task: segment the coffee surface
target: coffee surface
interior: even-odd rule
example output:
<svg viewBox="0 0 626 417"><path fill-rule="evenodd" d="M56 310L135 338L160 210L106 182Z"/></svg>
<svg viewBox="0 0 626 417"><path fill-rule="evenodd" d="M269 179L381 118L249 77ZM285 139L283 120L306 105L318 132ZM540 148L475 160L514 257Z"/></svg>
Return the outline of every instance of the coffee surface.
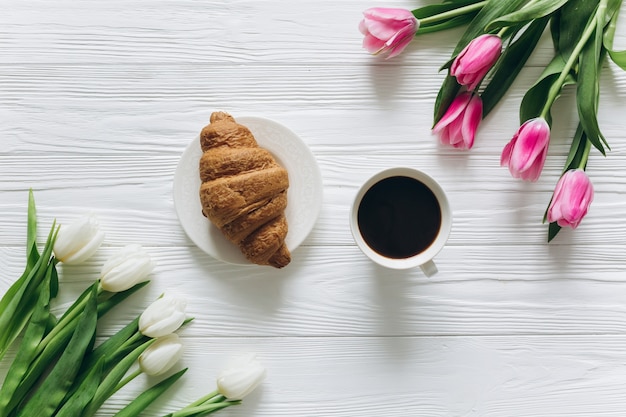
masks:
<svg viewBox="0 0 626 417"><path fill-rule="evenodd" d="M433 192L420 181L404 176L394 176L382 180L372 186L363 197L357 212L357 221L362 236L365 241L373 250L382 255L390 258L399 259L407 258L419 254L428 248L436 238L439 232L442 218L440 206Z"/></svg>

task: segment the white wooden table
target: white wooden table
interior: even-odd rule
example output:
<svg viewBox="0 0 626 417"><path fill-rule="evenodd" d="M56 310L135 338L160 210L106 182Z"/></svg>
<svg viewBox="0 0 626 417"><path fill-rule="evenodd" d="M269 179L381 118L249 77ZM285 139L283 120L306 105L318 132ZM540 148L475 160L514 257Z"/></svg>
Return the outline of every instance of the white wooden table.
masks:
<svg viewBox="0 0 626 417"><path fill-rule="evenodd" d="M404 0L393 3L349 0L255 1L129 0L87 1L2 0L0 14L0 292L4 292L24 267L27 190L34 189L43 238L54 218L65 224L92 210L107 233L105 244L85 266L61 269L62 287L54 309L59 313L97 276L102 262L119 247L132 242L146 246L157 264L150 285L104 319L98 332L107 336L138 314L164 290L186 295L194 322L181 332L186 350L179 366L191 368L179 383L144 414L155 417L177 409L214 389L214 376L228 357L239 352L256 352L268 369L268 379L242 405L218 412L223 416L623 416L626 408L626 126L623 103L626 98L626 74L610 63L603 67L600 124L613 150L605 158L593 151L588 169L597 192L590 213L576 231L564 230L551 244L546 243L547 226L541 222L576 125L573 90L568 89L557 103L550 152L542 178L534 185L515 180L499 164L500 151L518 127L517 111L522 96L551 57L551 44L546 36L506 98L482 124L474 149L465 153L441 147L429 131L435 96L443 76L438 69L447 59L461 30L420 37L399 57L385 62L364 52L357 26L364 8L385 5L412 9L426 3ZM324 183L324 202L316 226L284 270L230 265L209 257L192 244L177 221L172 198L172 180L180 155L215 110L270 118L292 129L307 143L318 160ZM437 258L440 273L428 279L418 270L392 272L373 265L354 245L348 223L349 208L359 185L380 169L404 165L424 170L437 179L448 193L455 219L449 243ZM147 379L139 378L104 405L100 415L111 415L147 385ZM615 46L626 48L626 30L620 26ZM0 378L7 374L7 361L0 364Z"/></svg>

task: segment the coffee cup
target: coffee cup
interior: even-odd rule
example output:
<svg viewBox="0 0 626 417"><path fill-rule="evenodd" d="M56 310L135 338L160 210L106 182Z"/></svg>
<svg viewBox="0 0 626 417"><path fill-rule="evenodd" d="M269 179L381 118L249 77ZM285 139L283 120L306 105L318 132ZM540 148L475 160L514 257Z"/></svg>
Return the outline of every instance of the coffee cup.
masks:
<svg viewBox="0 0 626 417"><path fill-rule="evenodd" d="M382 266L394 269L407 269L419 266L426 276L431 276L439 272L433 259L445 245L451 229L452 215L448 200L442 188L433 178L418 170L406 167L396 167L379 172L366 181L357 192L350 213L350 226L355 241L362 252L373 261Z"/></svg>

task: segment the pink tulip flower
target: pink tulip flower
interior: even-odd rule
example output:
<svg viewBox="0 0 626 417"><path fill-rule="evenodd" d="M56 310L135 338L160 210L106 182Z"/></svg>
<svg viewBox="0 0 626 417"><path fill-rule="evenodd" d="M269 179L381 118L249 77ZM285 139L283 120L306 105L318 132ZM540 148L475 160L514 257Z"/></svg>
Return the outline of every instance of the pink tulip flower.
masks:
<svg viewBox="0 0 626 417"><path fill-rule="evenodd" d="M500 37L495 35L484 34L472 40L457 56L453 62L450 69L450 74L456 77L458 83L466 87L471 91L475 90L484 77L500 57L502 50L502 41Z"/></svg>
<svg viewBox="0 0 626 417"><path fill-rule="evenodd" d="M566 172L559 180L556 186L552 200L548 210L547 218L550 223L555 222L562 227L568 226L574 229L578 226L583 218L587 213L589 207L593 199L594 193L593 187L585 171L581 169L574 169Z"/></svg>
<svg viewBox="0 0 626 417"><path fill-rule="evenodd" d="M388 59L396 56L402 52L414 37L419 26L419 22L409 10L397 8L370 8L363 12L364 18L359 25L359 30L365 37L363 41L363 47L369 52L373 54L388 53Z"/></svg>
<svg viewBox="0 0 626 417"><path fill-rule="evenodd" d="M439 134L441 143L461 149L470 149L474 143L475 134L482 118L483 104L481 98L477 95L466 91L461 93L454 99L444 115L437 124L433 127L433 133Z"/></svg>
<svg viewBox="0 0 626 417"><path fill-rule="evenodd" d="M504 148L501 157L501 166L507 166L513 177L533 182L539 178L544 165L547 154L550 136L550 128L546 120L540 117L529 120L522 124L513 138Z"/></svg>

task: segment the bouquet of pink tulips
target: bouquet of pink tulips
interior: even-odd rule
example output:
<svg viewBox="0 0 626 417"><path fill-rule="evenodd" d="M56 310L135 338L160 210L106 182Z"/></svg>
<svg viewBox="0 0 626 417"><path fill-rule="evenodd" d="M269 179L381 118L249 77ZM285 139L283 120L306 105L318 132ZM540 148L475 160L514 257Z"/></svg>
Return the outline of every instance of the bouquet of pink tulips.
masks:
<svg viewBox="0 0 626 417"><path fill-rule="evenodd" d="M544 217L549 222L548 241L552 240L563 226L576 228L586 214L593 199L593 187L585 170L592 147L604 155L610 148L599 127L597 116L599 97L599 71L607 54L617 65L626 70L626 51L616 52L612 47L616 21L622 0L445 0L441 3L412 10L385 8L367 9L359 27L364 36L363 47L373 54L386 54L388 58L399 55L417 35L445 30L462 25L469 25L453 51L452 58L441 66L448 72L435 102L433 131L443 144L462 149L471 149L479 125L504 95L532 53L544 31L549 27L555 51L553 58L537 81L528 89L520 105L520 127L503 149L500 164L507 167L513 177L535 182L540 176L548 153L552 120L551 109L565 85L575 85L579 121L564 168Z"/></svg>

